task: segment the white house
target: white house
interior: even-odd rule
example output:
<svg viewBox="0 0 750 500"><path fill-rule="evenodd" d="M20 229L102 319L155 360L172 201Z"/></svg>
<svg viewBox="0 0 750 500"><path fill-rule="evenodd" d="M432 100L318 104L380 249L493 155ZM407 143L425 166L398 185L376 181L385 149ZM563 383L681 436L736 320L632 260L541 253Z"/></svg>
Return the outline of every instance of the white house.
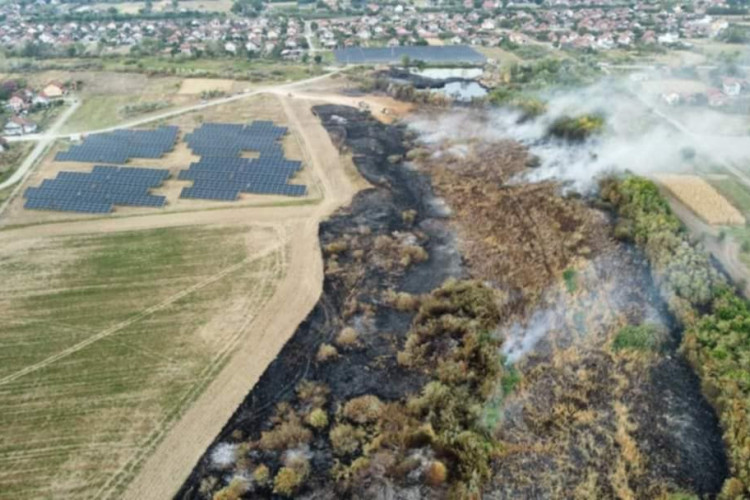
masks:
<svg viewBox="0 0 750 500"><path fill-rule="evenodd" d="M4 128L4 133L7 135L21 135L29 133L34 133L37 129L37 125L29 120L19 116L14 116L7 122Z"/></svg>

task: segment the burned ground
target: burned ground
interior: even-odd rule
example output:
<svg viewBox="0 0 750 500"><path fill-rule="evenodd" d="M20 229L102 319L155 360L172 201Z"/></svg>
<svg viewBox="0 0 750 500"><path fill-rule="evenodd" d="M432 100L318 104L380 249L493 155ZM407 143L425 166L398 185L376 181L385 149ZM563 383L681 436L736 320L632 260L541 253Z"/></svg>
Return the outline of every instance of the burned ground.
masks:
<svg viewBox="0 0 750 500"><path fill-rule="evenodd" d="M653 498L681 492L715 496L728 472L715 415L700 394L697 380L676 349L680 333L655 292L644 258L638 251L613 239L610 215L591 207L586 200L561 197L555 184L525 184L516 177L530 163L525 151L514 143L470 144L458 158L441 150L455 145L433 145L414 154L404 127L380 125L363 112L339 106L320 106L315 111L339 147L351 153L358 170L373 186L319 228L326 275L319 303L258 382L179 492L178 498L264 498L276 495L315 498L440 498L480 488L484 498ZM469 385L450 388L451 380L463 377L473 366L454 356L463 340L452 335L481 321L494 323L494 330L476 338L500 346L509 363L495 369L496 382L472 379ZM445 399L446 405L456 404L469 425L460 435L481 443L470 455L444 441L437 409L424 406L442 390L460 394L468 386L474 387L462 410L461 399ZM628 325L663 331L656 348L639 349L626 334ZM485 450L491 450L489 481L466 480L466 466L482 468ZM461 302L491 298L493 303L466 316ZM231 450L229 461L217 458L223 446ZM431 337L437 324L448 337ZM451 277L467 281L442 285ZM405 164L403 156L419 159Z"/></svg>

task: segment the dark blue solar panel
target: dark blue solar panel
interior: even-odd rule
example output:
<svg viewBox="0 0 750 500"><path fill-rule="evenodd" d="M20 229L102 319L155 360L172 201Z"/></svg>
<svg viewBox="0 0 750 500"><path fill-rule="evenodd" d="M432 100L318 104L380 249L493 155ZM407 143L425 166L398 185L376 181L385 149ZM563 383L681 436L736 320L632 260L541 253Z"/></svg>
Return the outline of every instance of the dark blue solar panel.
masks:
<svg viewBox="0 0 750 500"><path fill-rule="evenodd" d="M169 175L169 171L165 170L134 167L95 166L91 172L60 172L56 178L43 180L40 186L27 188L24 194L26 199L25 208L92 213L108 213L114 205L161 207L167 202L165 197L148 193L150 188L160 186Z"/></svg>
<svg viewBox="0 0 750 500"><path fill-rule="evenodd" d="M70 147L68 151L58 153L55 157L56 161L69 161L94 163L99 162L119 164L125 163L131 158L159 158L174 147L177 138L178 128L174 126L164 126L154 130L117 130L113 132L94 134L86 137L82 143Z"/></svg>
<svg viewBox="0 0 750 500"><path fill-rule="evenodd" d="M185 139L192 151L201 157L200 161L190 165L189 169L179 172L178 179L194 181L192 187L183 189L180 197L218 200L235 200L240 192L264 194L276 194L290 196L304 196L307 192L305 186L288 184L288 180L301 169L301 162L286 159L280 141L287 131L286 127L280 127L269 121L254 121L250 125L211 123L205 123L191 133L186 135ZM259 157L254 159L240 157L241 152L250 150L259 152Z"/></svg>

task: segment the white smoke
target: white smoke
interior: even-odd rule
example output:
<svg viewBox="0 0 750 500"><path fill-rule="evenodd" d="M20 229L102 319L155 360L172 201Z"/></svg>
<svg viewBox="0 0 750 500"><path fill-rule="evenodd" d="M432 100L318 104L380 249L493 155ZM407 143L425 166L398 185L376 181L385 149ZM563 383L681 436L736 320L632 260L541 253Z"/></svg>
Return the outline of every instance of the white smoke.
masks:
<svg viewBox="0 0 750 500"><path fill-rule="evenodd" d="M508 363L515 363L529 352L532 351L539 341L545 337L556 326L560 324L555 320L560 318L554 309L546 309L544 310L536 311L525 326L520 323L516 323L511 326L505 334L502 351Z"/></svg>
<svg viewBox="0 0 750 500"><path fill-rule="evenodd" d="M219 443L212 451L210 455L211 466L216 469L226 469L235 464L238 445L235 444L223 442L225 443Z"/></svg>
<svg viewBox="0 0 750 500"><path fill-rule="evenodd" d="M563 182L576 191L587 192L595 188L597 177L610 172L629 171L642 175L666 172L690 172L698 161L702 165L747 162L750 158L750 136L720 133L728 117L713 110L697 107L670 108L658 103L658 98L643 96L641 90L624 81L614 82L607 80L583 89L551 93L546 96L548 111L537 119L521 121L519 112L507 109L484 110L464 109L426 116L416 116L409 124L420 133L420 139L428 144L447 142L452 145L445 153L465 151L457 145L476 141L489 142L505 139L515 140L523 144L540 159L540 167L527 172L521 180L534 182L553 179ZM549 138L548 127L561 116L577 116L585 113L601 113L607 123L603 133L585 142L577 144ZM694 152L694 160L685 154L687 150Z"/></svg>
<svg viewBox="0 0 750 500"><path fill-rule="evenodd" d="M632 320L639 324L647 323L666 331L669 323L660 310L647 301L633 301L633 293L636 289L641 293L648 292L647 283L642 282L632 267L618 267L618 261L623 257L616 251L610 255L599 257L576 272L576 292L570 293L564 284L547 291L542 300L544 304L525 321L515 323L500 333L503 338L502 352L508 363L515 363L538 348L540 342L550 338L565 344L606 342L615 327L624 326L623 320L630 315ZM638 318L632 318L635 306Z"/></svg>

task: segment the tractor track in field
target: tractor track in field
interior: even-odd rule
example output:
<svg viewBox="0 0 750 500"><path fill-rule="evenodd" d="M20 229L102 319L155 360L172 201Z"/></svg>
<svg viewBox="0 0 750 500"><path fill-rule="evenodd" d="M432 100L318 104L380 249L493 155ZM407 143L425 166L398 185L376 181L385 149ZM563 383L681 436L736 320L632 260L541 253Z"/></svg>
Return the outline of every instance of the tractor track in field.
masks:
<svg viewBox="0 0 750 500"><path fill-rule="evenodd" d="M249 311L246 319L232 338L204 369L197 378L198 382L185 394L176 411L181 411L205 388L205 384L213 378L216 370L221 368L229 356L257 317L257 313L262 309L268 299L263 300L263 295L269 282L273 282L276 273L282 272L285 265L285 236L277 234L280 244L272 248L278 252L271 253L274 257L273 262L269 262L259 273L265 274L270 278L255 288L247 303L253 304L253 308ZM123 486L130 476L161 441L171 428L170 424L174 422L176 418L174 414L166 416L145 441L145 445L138 447L135 456L122 467L92 498L112 498Z"/></svg>
<svg viewBox="0 0 750 500"><path fill-rule="evenodd" d="M134 316L116 324L92 336L37 363L28 366L0 379L0 386L10 383L26 375L40 370L85 348L90 345L115 333L165 308L183 298L215 282L240 269L250 262L263 257L265 253L276 251L275 247L247 258L240 262L224 269L218 273L196 284L173 295L161 302L142 311Z"/></svg>

